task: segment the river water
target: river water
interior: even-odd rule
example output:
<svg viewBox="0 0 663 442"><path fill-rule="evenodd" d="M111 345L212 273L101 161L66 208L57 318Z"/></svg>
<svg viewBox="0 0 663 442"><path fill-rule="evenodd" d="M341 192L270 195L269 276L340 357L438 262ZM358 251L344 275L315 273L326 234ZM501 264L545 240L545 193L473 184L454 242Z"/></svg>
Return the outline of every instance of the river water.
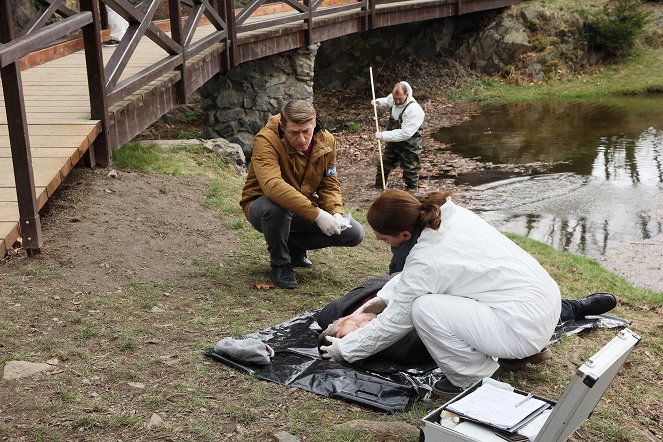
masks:
<svg viewBox="0 0 663 442"><path fill-rule="evenodd" d="M471 207L501 230L517 233L546 243L558 249L606 261L627 253L630 247L633 261L642 260L642 265L651 267L655 274L662 274L663 261L654 263L650 258L651 244L663 250L663 97L620 97L596 101L513 104L485 108L479 116L459 126L441 129L434 137L452 146L452 151L466 157L497 164L555 163L551 172L543 175L513 178L475 185L470 193ZM654 275L655 282L640 284L663 290L663 277ZM634 263L618 262L613 267L626 266Z"/></svg>

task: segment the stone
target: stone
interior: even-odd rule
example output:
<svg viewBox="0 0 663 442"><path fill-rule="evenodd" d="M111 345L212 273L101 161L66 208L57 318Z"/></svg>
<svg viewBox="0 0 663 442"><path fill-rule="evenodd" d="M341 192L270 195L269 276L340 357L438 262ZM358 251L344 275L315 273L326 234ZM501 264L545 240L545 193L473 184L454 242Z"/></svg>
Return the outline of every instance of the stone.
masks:
<svg viewBox="0 0 663 442"><path fill-rule="evenodd" d="M281 72L282 73L277 73L272 76L272 77L268 79L265 85L265 88L268 89L273 86L278 85L280 85L286 82L286 76L285 74Z"/></svg>
<svg viewBox="0 0 663 442"><path fill-rule="evenodd" d="M293 435L285 431L279 431L275 433L274 434L275 439L276 438L278 442L300 442L301 440L300 438Z"/></svg>
<svg viewBox="0 0 663 442"><path fill-rule="evenodd" d="M521 53L531 50L527 34L522 24L510 17L499 16L496 20L489 24L484 30L461 46L454 54L454 59L469 67L486 73L493 74L504 71L513 61Z"/></svg>
<svg viewBox="0 0 663 442"><path fill-rule="evenodd" d="M41 372L53 370L55 366L45 363L36 363L25 361L10 361L5 364L3 374L3 380L13 380L31 376Z"/></svg>
<svg viewBox="0 0 663 442"><path fill-rule="evenodd" d="M537 25L540 23L540 11L536 7L532 5L528 5L521 10L519 16L526 26Z"/></svg>
<svg viewBox="0 0 663 442"><path fill-rule="evenodd" d="M243 151L240 145L235 143L232 143L222 138L210 140L204 140L203 144L207 150L214 152L221 158L225 159L228 163L240 166L246 166L246 159Z"/></svg>
<svg viewBox="0 0 663 442"><path fill-rule="evenodd" d="M222 109L216 112L215 116L217 121L221 123L243 119L245 116L245 111L241 108L232 108L228 109Z"/></svg>
<svg viewBox="0 0 663 442"><path fill-rule="evenodd" d="M153 413L147 425L147 429L149 430L153 428L161 427L165 426L165 422L157 413Z"/></svg>
<svg viewBox="0 0 663 442"><path fill-rule="evenodd" d="M128 385L132 387L132 388L141 389L145 389L145 384L140 382L128 382Z"/></svg>
<svg viewBox="0 0 663 442"><path fill-rule="evenodd" d="M277 85L269 86L266 90L266 94L271 97L274 97L281 98L285 96L285 92L284 85L282 84L275 84Z"/></svg>

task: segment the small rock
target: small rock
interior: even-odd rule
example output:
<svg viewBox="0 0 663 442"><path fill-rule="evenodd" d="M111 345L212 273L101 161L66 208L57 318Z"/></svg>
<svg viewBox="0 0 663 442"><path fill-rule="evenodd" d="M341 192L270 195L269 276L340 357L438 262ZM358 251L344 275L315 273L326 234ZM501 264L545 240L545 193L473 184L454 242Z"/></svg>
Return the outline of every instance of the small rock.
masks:
<svg viewBox="0 0 663 442"><path fill-rule="evenodd" d="M157 414L153 413L147 425L147 429L149 430L150 429L164 426L165 424L164 420Z"/></svg>
<svg viewBox="0 0 663 442"><path fill-rule="evenodd" d="M36 363L25 361L9 361L4 365L3 380L13 380L29 376L38 373L51 370L55 367L46 363Z"/></svg>
<svg viewBox="0 0 663 442"><path fill-rule="evenodd" d="M112 178L117 178L118 174L118 172L117 171L113 169L107 175L107 177Z"/></svg>
<svg viewBox="0 0 663 442"><path fill-rule="evenodd" d="M160 358L165 365L171 366L175 365L178 361L178 355L163 355L165 356L160 356Z"/></svg>
<svg viewBox="0 0 663 442"><path fill-rule="evenodd" d="M157 306L155 306L149 311L152 313L161 313L165 312L165 310Z"/></svg>
<svg viewBox="0 0 663 442"><path fill-rule="evenodd" d="M293 435L285 431L279 431L275 433L274 434L275 439L276 438L278 442L300 442L301 440L300 438Z"/></svg>
<svg viewBox="0 0 663 442"><path fill-rule="evenodd" d="M134 388L141 389L145 389L145 384L140 382L128 382L128 385Z"/></svg>

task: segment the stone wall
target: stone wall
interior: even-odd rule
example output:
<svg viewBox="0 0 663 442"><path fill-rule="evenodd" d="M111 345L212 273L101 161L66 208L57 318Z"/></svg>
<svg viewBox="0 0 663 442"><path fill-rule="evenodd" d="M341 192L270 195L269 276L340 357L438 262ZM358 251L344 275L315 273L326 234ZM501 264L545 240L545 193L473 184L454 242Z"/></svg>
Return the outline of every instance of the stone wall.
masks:
<svg viewBox="0 0 663 442"><path fill-rule="evenodd" d="M228 71L218 74L206 83L200 90L205 118L203 130L203 138L224 138L241 146L248 158L250 154L253 137L265 124L270 116L279 112L284 103L293 99L302 99L313 102L314 62L319 45L315 44L309 47L291 51L242 64Z"/></svg>

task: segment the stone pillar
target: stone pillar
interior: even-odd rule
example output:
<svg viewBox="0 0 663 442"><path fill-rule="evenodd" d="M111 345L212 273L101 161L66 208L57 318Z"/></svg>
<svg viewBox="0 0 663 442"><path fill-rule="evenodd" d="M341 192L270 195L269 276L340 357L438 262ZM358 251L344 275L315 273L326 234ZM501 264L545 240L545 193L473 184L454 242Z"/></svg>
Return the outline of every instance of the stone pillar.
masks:
<svg viewBox="0 0 663 442"><path fill-rule="evenodd" d="M264 126L270 116L279 112L285 102L295 99L301 99L313 102L314 63L319 44L311 46L267 57L242 64L228 71L217 74L200 88L200 95L202 99L202 108L205 112L203 131L203 138L222 138L240 145L249 159L254 135Z"/></svg>

